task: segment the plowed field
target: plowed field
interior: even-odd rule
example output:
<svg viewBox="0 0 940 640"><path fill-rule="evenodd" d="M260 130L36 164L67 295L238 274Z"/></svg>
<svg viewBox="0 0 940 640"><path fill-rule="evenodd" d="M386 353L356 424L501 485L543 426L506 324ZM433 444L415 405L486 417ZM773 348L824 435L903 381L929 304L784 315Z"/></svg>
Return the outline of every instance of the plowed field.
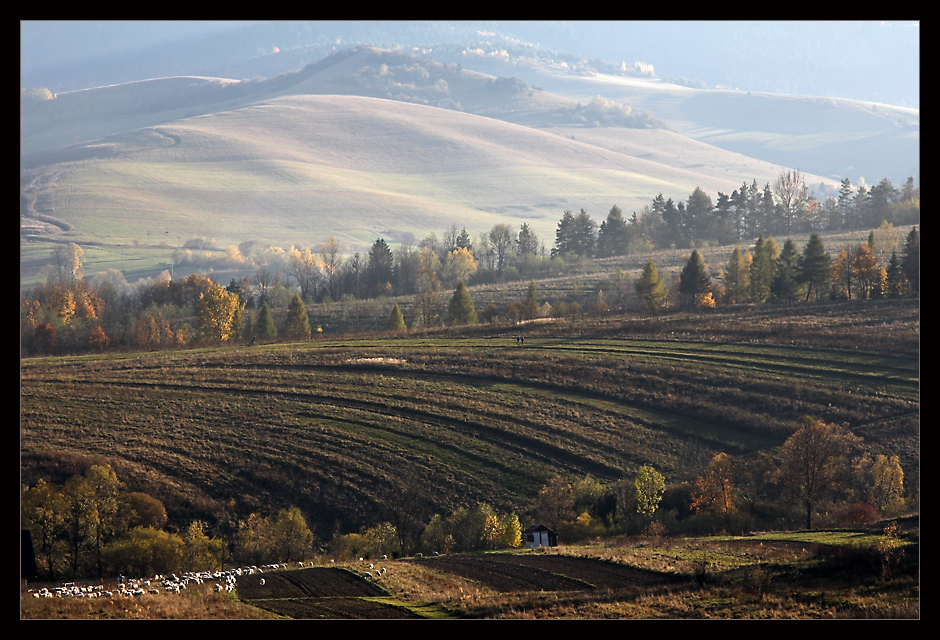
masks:
<svg viewBox="0 0 940 640"><path fill-rule="evenodd" d="M532 555L498 554L476 555L461 555L457 554L420 560L436 570L455 574L500 592L545 591L582 591L598 589L619 589L670 584L678 580L675 576L646 570L597 559L542 554Z"/></svg>
<svg viewBox="0 0 940 640"><path fill-rule="evenodd" d="M319 618L342 619L392 619L421 617L403 608L372 601L368 599L386 595L378 586L343 569L327 568L311 568L307 569L265 573L261 575L240 576L238 580L238 592L241 599L261 608L292 618L310 619Z"/></svg>

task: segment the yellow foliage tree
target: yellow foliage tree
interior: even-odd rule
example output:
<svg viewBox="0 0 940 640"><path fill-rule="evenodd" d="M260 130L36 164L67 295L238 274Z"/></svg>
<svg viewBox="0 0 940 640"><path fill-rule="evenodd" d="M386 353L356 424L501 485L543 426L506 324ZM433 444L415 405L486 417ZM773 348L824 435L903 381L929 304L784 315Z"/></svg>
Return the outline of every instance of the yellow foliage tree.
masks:
<svg viewBox="0 0 940 640"><path fill-rule="evenodd" d="M231 339L235 334L233 321L239 308L239 300L237 295L228 291L220 285L213 282L207 291L200 296L197 306L197 318L199 329L205 337L211 340L225 341Z"/></svg>

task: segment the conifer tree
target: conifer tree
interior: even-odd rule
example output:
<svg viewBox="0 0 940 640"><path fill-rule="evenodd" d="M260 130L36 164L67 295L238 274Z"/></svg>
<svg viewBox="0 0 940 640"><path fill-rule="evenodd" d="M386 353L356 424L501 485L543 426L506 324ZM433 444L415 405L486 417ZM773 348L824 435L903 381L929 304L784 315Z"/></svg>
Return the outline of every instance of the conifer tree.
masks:
<svg viewBox="0 0 940 640"><path fill-rule="evenodd" d="M746 302L749 298L749 287L750 279L748 259L742 254L739 248L735 246L723 273L725 293L724 304L734 304Z"/></svg>
<svg viewBox="0 0 940 640"><path fill-rule="evenodd" d="M705 264L697 250L693 250L687 263L680 274L679 288L679 292L689 297L693 306L697 306L706 296L711 294L711 282Z"/></svg>
<svg viewBox="0 0 940 640"><path fill-rule="evenodd" d="M919 233L917 227L913 227L906 238L902 262L902 268L907 279L910 285L911 295L915 297L919 297Z"/></svg>
<svg viewBox="0 0 940 640"><path fill-rule="evenodd" d="M448 307L448 320L451 325L456 326L470 324L476 324L478 321L473 302L467 289L464 283L459 281Z"/></svg>
<svg viewBox="0 0 940 640"><path fill-rule="evenodd" d="M818 233L814 233L805 246L798 263L799 281L806 286L806 301L814 294L817 300L830 289L832 274L832 258L827 252L821 238Z"/></svg>
<svg viewBox="0 0 940 640"><path fill-rule="evenodd" d="M387 328L391 331L401 331L407 328L399 305L396 303L393 307L390 313Z"/></svg>
<svg viewBox="0 0 940 640"><path fill-rule="evenodd" d="M299 294L295 294L289 306L285 326L285 333L288 337L296 339L307 339L311 336L311 332L309 320L306 308Z"/></svg>
<svg viewBox="0 0 940 640"><path fill-rule="evenodd" d="M635 282L636 295L638 300L643 303L650 312L656 310L661 303L667 296L668 292L663 282L660 278L656 267L651 257L644 267L639 277Z"/></svg>
<svg viewBox="0 0 940 640"><path fill-rule="evenodd" d="M790 304L798 299L801 293L801 284L798 277L799 252L794 241L788 238L785 242L777 261L775 276L771 288L771 294L773 298Z"/></svg>
<svg viewBox="0 0 940 640"><path fill-rule="evenodd" d="M893 251L886 270L886 287L885 296L891 298L898 298L905 295L908 285L907 279L902 268L901 261L896 252Z"/></svg>
<svg viewBox="0 0 940 640"><path fill-rule="evenodd" d="M264 339L273 339L277 337L277 330L269 309L267 303L264 303L259 311L258 316L254 324L254 334L257 338Z"/></svg>

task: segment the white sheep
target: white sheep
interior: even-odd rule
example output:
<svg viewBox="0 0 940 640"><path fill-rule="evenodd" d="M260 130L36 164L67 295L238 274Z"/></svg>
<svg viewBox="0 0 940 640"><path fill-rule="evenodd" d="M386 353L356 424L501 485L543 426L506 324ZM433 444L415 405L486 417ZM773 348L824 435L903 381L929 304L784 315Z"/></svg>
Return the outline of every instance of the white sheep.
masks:
<svg viewBox="0 0 940 640"><path fill-rule="evenodd" d="M365 573L364 571L363 577L367 579L372 579L373 577L372 573L367 571Z"/></svg>

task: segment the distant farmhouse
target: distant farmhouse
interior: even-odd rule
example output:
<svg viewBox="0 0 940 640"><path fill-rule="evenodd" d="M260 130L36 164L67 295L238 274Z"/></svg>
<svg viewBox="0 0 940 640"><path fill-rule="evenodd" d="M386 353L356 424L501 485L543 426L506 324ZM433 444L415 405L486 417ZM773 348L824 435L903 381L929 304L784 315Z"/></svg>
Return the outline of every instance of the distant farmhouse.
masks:
<svg viewBox="0 0 940 640"><path fill-rule="evenodd" d="M547 527L541 524L536 524L526 529L523 533L523 539L527 548L552 547L557 545L557 534Z"/></svg>

